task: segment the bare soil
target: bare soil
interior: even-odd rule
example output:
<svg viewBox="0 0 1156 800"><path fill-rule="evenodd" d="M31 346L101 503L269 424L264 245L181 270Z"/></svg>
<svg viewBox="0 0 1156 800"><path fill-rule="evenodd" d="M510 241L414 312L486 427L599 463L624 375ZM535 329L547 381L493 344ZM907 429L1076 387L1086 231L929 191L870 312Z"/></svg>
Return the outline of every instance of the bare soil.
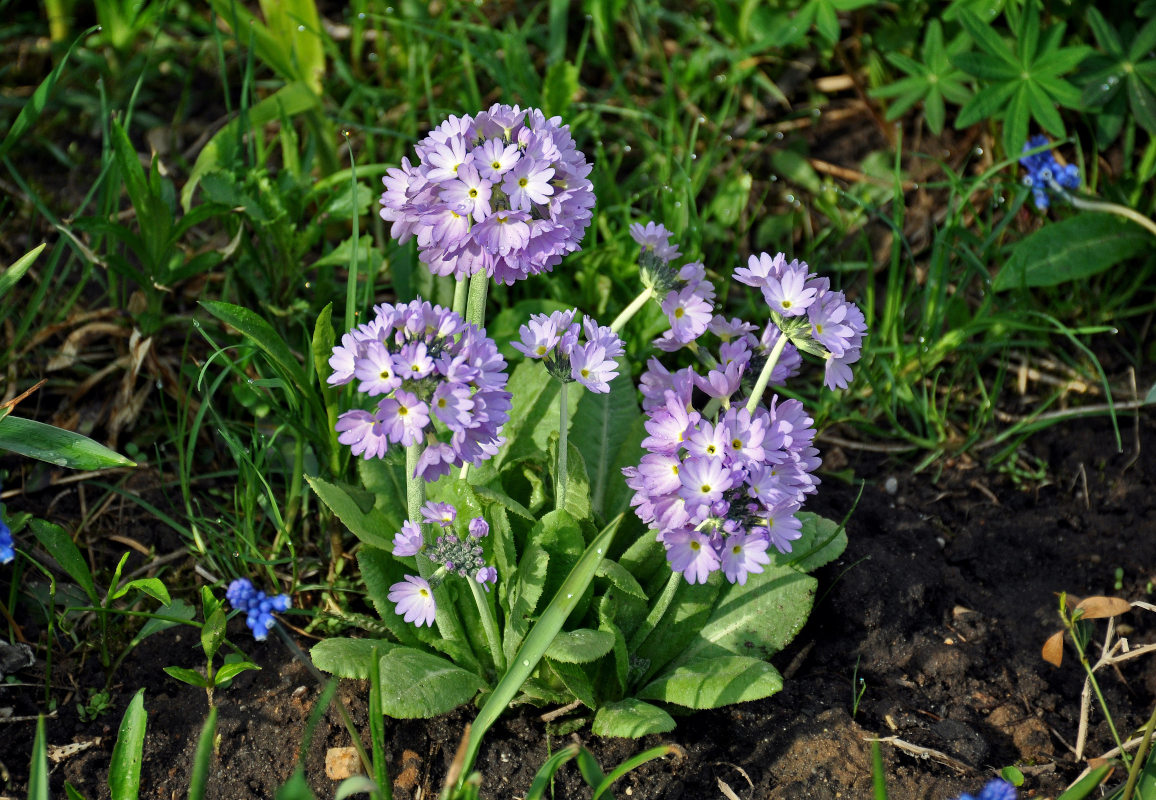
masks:
<svg viewBox="0 0 1156 800"><path fill-rule="evenodd" d="M1156 574L1156 420L1123 418L1124 452L1117 454L1107 420L1077 421L1038 435L1026 447L1050 466L1050 479L1023 485L956 461L931 474L914 475L876 455L846 451L856 484L827 477L815 509L837 519L854 505L860 478L867 482L849 523L850 544L843 557L820 572L820 594L813 616L797 640L775 662L787 678L783 692L767 700L681 717L676 732L637 741L598 739L583 727L575 735L592 750L606 769L660 741L680 744L686 756L651 762L620 780L614 794L639 800L728 797L722 785L744 800L821 800L871 797L870 738L890 736L884 754L892 800L941 799L977 788L999 768L1016 763L1027 776L1022 797L1056 797L1083 769L1073 758L1084 675L1070 645L1062 668L1050 667L1039 655L1044 639L1058 628L1057 594L1108 595L1151 601ZM82 722L65 690L101 682L94 665L63 661L52 670L60 706L48 723L49 744L94 743L52 765L53 795L69 780L89 798L109 798L106 775L119 717L134 691L143 685L149 718L140 796L167 800L185 796L196 741L207 710L205 694L166 677L162 666L197 666L197 638L187 627L148 638L119 670L113 708L93 722ZM220 738L208 796L228 800L270 797L296 766L306 721L321 690L278 640L252 644L237 620L231 635L263 669L243 674L217 696ZM479 760L487 798L521 797L544 758L570 740L540 718L543 709L520 708L509 713L490 734ZM472 709L434 720L388 721L388 746L396 798L435 797ZM1156 659L1141 657L1100 674L1119 731L1129 732L1146 718L1156 695ZM0 760L8 771L0 795L24 797L34 721L0 721ZM326 749L350 744L336 712L327 712L304 759L308 780L319 797L333 797L335 784L323 770ZM13 685L0 685L0 705L19 718L42 713L44 666L40 661ZM1119 620L1132 646L1156 640L1156 616L1135 609ZM366 686L346 681L338 690L366 735ZM1086 756L1096 756L1114 745L1099 710L1093 708ZM574 768L566 766L556 782L556 798L589 797ZM863 679L861 702L853 702L855 675ZM172 532L155 525L155 536L171 539ZM1099 621L1093 641L1102 639L1106 624ZM37 494L9 503L37 504ZM133 538L150 544L139 524Z"/></svg>

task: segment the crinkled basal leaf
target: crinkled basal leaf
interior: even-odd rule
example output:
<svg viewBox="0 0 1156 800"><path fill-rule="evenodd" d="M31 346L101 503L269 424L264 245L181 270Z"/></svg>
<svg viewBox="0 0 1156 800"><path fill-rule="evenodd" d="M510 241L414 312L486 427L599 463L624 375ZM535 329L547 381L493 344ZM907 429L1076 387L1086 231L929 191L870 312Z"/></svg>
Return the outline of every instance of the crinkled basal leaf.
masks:
<svg viewBox="0 0 1156 800"><path fill-rule="evenodd" d="M555 675L575 698L590 709L596 708L597 704L592 683L585 671L578 664L552 660L548 651L546 655L546 662Z"/></svg>
<svg viewBox="0 0 1156 800"><path fill-rule="evenodd" d="M801 537L792 543L792 552L782 554L771 548L772 565L791 565L802 572L812 572L839 557L845 550L847 543L846 533L838 523L810 512L800 512L796 514L802 523Z"/></svg>
<svg viewBox="0 0 1156 800"><path fill-rule="evenodd" d="M546 657L556 661L574 664L593 662L613 649L615 637L609 632L584 628L571 631L560 631L545 653Z"/></svg>
<svg viewBox="0 0 1156 800"><path fill-rule="evenodd" d="M649 599L633 575L620 564L612 559L607 558L599 566L596 577L608 579L616 588L625 593L645 601Z"/></svg>
<svg viewBox="0 0 1156 800"><path fill-rule="evenodd" d="M817 580L791 567L768 565L762 574L750 574L745 585L725 583L706 622L700 626L698 635L681 651L674 662L675 666L706 657L715 657L728 653L767 659L778 652L790 642L803 626L811 610Z"/></svg>
<svg viewBox="0 0 1156 800"><path fill-rule="evenodd" d="M398 646L388 651L381 657L380 662L383 713L400 719L429 718L451 710L473 698L485 685L480 676L456 666L446 659L411 648Z"/></svg>
<svg viewBox="0 0 1156 800"><path fill-rule="evenodd" d="M373 507L373 496L355 487L348 487L328 482L319 477L305 476L312 489L346 527L365 544L392 552L392 534L399 530L401 525L399 520L395 526L380 509Z"/></svg>
<svg viewBox="0 0 1156 800"><path fill-rule="evenodd" d="M392 541L393 534L399 531L406 518L407 508L407 499L404 461L388 458L382 459L358 459L358 475L366 490L374 496L374 503L389 525L382 533Z"/></svg>
<svg viewBox="0 0 1156 800"><path fill-rule="evenodd" d="M379 657L399 645L381 640L332 637L319 642L310 649L310 656L314 664L318 669L338 677L358 680L368 679L370 672L370 663L373 650L377 648Z"/></svg>
<svg viewBox="0 0 1156 800"><path fill-rule="evenodd" d="M542 364L533 360L526 359L518 363L511 374L506 388L513 396L510 417L503 427L502 433L508 440L494 459L496 468L530 455L545 456L549 434L557 432L559 415L559 382L550 376ZM576 400L577 391L570 395L570 401Z"/></svg>
<svg viewBox="0 0 1156 800"><path fill-rule="evenodd" d="M697 709L717 708L726 705L767 697L782 689L782 678L775 668L761 659L745 656L728 655L691 661L663 674L638 692L640 698L658 700Z"/></svg>
<svg viewBox="0 0 1156 800"><path fill-rule="evenodd" d="M638 738L654 733L668 732L674 729L676 725L674 720L666 711L659 707L635 698L628 698L621 701L607 704L598 709L592 725L592 732L597 735L607 737Z"/></svg>
<svg viewBox="0 0 1156 800"><path fill-rule="evenodd" d="M719 574L705 584L689 584L679 575L677 590L669 609L633 655L643 667L632 683L637 686L661 673L668 664L683 657L688 648L695 647L701 640L701 630L710 618L725 583Z"/></svg>
<svg viewBox="0 0 1156 800"><path fill-rule="evenodd" d="M591 519L590 483L582 452L576 447L574 441L568 442L566 497L563 500L563 508L576 520ZM554 485L557 485L556 469L558 437L556 433L549 438L547 458L552 467L551 472L554 477Z"/></svg>
<svg viewBox="0 0 1156 800"><path fill-rule="evenodd" d="M504 654L507 660L512 659L530 627L534 613L544 588L550 557L549 553L535 542L531 541L520 560L515 578L508 584L509 588L506 605L510 610L502 637Z"/></svg>

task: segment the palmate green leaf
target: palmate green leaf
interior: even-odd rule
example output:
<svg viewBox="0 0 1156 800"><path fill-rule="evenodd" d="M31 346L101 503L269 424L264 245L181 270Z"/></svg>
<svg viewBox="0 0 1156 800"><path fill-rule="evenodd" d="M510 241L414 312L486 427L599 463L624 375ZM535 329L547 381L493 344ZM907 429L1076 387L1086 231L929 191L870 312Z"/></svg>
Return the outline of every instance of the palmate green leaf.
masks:
<svg viewBox="0 0 1156 800"><path fill-rule="evenodd" d="M1031 114L1049 134L1057 138L1062 138L1065 134L1064 125L1052 99L1038 83L1034 82L1026 83L1028 105Z"/></svg>
<svg viewBox="0 0 1156 800"><path fill-rule="evenodd" d="M117 467L135 467L136 463L83 435L33 420L8 415L0 419L0 450L6 450L63 467L81 470L96 470Z"/></svg>
<svg viewBox="0 0 1156 800"><path fill-rule="evenodd" d="M696 709L709 709L767 697L782 690L782 677L774 667L761 659L737 655L726 655L690 661L664 673L639 691L638 698L657 700Z"/></svg>
<svg viewBox="0 0 1156 800"><path fill-rule="evenodd" d="M306 480L314 492L348 529L363 543L392 552L392 535L400 530L401 520L397 521L396 525L378 508L372 505L373 495L326 481L319 477L306 475ZM352 492L356 492L361 501L357 500Z"/></svg>
<svg viewBox="0 0 1156 800"><path fill-rule="evenodd" d="M672 731L676 726L674 719L666 711L659 707L636 698L628 698L621 701L605 704L598 709L592 725L592 732L596 735L605 737L636 738L656 733Z"/></svg>
<svg viewBox="0 0 1156 800"><path fill-rule="evenodd" d="M956 129L964 128L982 120L1001 116L1007 103L1017 90L1017 85L1012 83L999 83L975 94L970 101L961 108L956 119Z"/></svg>
<svg viewBox="0 0 1156 800"><path fill-rule="evenodd" d="M142 688L134 696L125 712L120 724L109 767L108 780L112 800L137 800L139 791L141 767L147 720L147 713L144 707L144 689Z"/></svg>
<svg viewBox="0 0 1156 800"><path fill-rule="evenodd" d="M1083 279L1106 270L1151 246L1150 235L1141 228L1114 215L1103 213L1083 213L1077 216L1050 224L1017 243L1010 258L995 278L993 285L995 291L1042 286L1052 286L1069 281Z"/></svg>
<svg viewBox="0 0 1156 800"><path fill-rule="evenodd" d="M1129 103L1132 111L1138 123L1151 133L1156 133L1156 94L1136 73L1128 76L1127 84Z"/></svg>

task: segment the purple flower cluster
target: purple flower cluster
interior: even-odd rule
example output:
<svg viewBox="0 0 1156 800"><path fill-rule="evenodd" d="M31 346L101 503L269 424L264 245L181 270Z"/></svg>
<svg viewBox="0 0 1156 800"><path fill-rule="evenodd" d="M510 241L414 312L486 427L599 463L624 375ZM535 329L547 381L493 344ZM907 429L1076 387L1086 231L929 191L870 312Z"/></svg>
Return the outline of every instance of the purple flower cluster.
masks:
<svg viewBox="0 0 1156 800"><path fill-rule="evenodd" d="M417 238L421 261L436 275L453 275L459 279L481 272L505 284L552 269L564 255L575 251L591 219L595 198L588 177L591 167L558 116L547 119L540 110L497 104L475 116L449 117L416 146L416 167L407 158L385 175L381 216L392 223L391 234L402 243Z"/></svg>
<svg viewBox="0 0 1156 800"><path fill-rule="evenodd" d="M340 442L350 446L354 454L368 459L383 456L391 444L411 445L425 442L415 473L430 482L467 461L475 465L495 454L503 441L498 432L509 416L511 396L506 390L506 363L491 338L450 310L417 300L407 304L374 306L375 318L344 335L341 345L334 347L329 363L334 370L327 383L335 386L357 381L358 390L379 399L373 412L357 409L342 413L336 425ZM449 432L449 442L441 441L435 433L438 424Z"/></svg>
<svg viewBox="0 0 1156 800"><path fill-rule="evenodd" d="M251 580L244 578L238 578L230 583L226 591L226 597L234 609L242 610L247 614L246 623L257 641L264 641L268 633L277 622L271 613L287 611L291 606L291 601L288 595L282 594L270 597L263 592L255 590Z"/></svg>
<svg viewBox="0 0 1156 800"><path fill-rule="evenodd" d="M642 443L647 452L638 467L624 469L628 486L636 492L631 502L641 520L657 530L657 538L666 547L668 563L691 583L705 582L711 573L721 569L729 582L744 584L749 572L759 573L770 559L766 551L770 544L784 554L801 534L801 523L795 516L807 495L815 492L820 480L812 474L821 462L813 443L815 430L800 401L774 399L768 409L728 408L714 423L693 409L690 401L695 382L667 373L672 380L659 407L651 402L661 381L651 375L648 416L645 426L649 436Z"/></svg>
<svg viewBox="0 0 1156 800"><path fill-rule="evenodd" d="M1058 187L1060 191L1079 188L1081 182L1078 168L1073 164L1061 165L1050 149L1030 155L1025 155L1020 158L1020 163L1027 171L1023 183L1032 189L1034 204L1040 209L1047 209L1050 204L1049 191L1053 191ZM1037 135L1030 138L1025 144L1022 152L1026 153L1048 145L1049 141L1044 135Z"/></svg>
<svg viewBox="0 0 1156 800"><path fill-rule="evenodd" d="M624 354L623 343L616 333L606 326L600 326L591 317L584 317L581 325L575 321L576 309L544 314L534 314L527 324L520 326L520 341L510 342L513 347L531 359L543 359L549 373L564 382L577 381L594 393L606 393L610 391L609 382L618 376L616 359ZM580 333L584 330L587 343L579 344Z"/></svg>
<svg viewBox="0 0 1156 800"><path fill-rule="evenodd" d="M977 798L967 793L961 795L955 800L1016 800L1016 791L1013 785L1001 779L993 779L985 785Z"/></svg>
<svg viewBox="0 0 1156 800"><path fill-rule="evenodd" d="M649 222L645 227L637 222L629 227L630 236L641 246L640 263L644 284L652 288L657 296L661 296L660 305L671 326L664 334L653 342L654 346L666 352L676 351L695 341L705 333L713 318L714 287L707 279L703 262L690 262L677 269L670 264L681 255L678 248L669 242L671 233L660 224Z"/></svg>
<svg viewBox="0 0 1156 800"><path fill-rule="evenodd" d="M419 524L407 519L393 538L393 554L398 557L423 556L440 567L431 577L433 584L419 576L405 575L403 581L392 585L387 598L396 604L396 613L418 626L433 624L436 616L436 604L432 586L436 586L448 573L474 580L488 592L491 585L496 583L498 575L496 567L486 566L483 549L477 542L489 535L489 525L482 516L470 519L461 535L453 529L457 517L457 510L452 504L430 501L421 506L422 522L438 526L442 532L431 545L427 545Z"/></svg>
<svg viewBox="0 0 1156 800"><path fill-rule="evenodd" d="M825 383L830 389L845 389L852 379L851 365L859 360L863 336L867 329L864 315L855 304L848 302L842 291L832 290L829 279L810 273L807 263L796 260L787 262L785 254L750 256L747 267L736 268L734 280L760 289L772 313L772 319L795 342L812 349L826 358Z"/></svg>

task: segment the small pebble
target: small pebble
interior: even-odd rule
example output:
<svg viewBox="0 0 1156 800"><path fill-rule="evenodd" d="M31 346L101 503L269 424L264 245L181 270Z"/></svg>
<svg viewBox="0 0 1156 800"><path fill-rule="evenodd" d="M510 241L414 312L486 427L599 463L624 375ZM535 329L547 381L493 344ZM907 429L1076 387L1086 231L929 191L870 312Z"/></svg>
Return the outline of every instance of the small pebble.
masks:
<svg viewBox="0 0 1156 800"><path fill-rule="evenodd" d="M898 481L893 475L886 478L884 484L884 488L887 494L894 496L898 490Z"/></svg>
<svg viewBox="0 0 1156 800"><path fill-rule="evenodd" d="M325 767L327 776L333 780L343 780L361 772L360 760L356 749L352 747L335 747L329 749L326 754Z"/></svg>

